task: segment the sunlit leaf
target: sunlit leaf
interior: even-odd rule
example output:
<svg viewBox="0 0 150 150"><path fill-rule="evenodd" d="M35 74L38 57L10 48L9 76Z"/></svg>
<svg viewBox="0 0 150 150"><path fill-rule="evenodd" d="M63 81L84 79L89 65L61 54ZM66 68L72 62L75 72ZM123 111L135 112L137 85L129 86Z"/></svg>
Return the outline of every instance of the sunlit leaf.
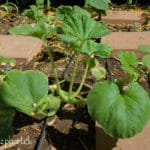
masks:
<svg viewBox="0 0 150 150"><path fill-rule="evenodd" d="M138 66L138 60L136 54L133 52L124 51L120 51L118 54L118 57L121 63L121 65L122 69L126 71L131 74L134 74L135 73L134 69Z"/></svg>
<svg viewBox="0 0 150 150"><path fill-rule="evenodd" d="M82 41L87 40L93 38L99 38L104 36L110 33L108 29L107 29L105 25L100 22L95 21L94 19L86 15L78 14L80 13L74 13L76 14L69 15L67 18L66 22L65 22L63 27L62 28L63 31L65 35L67 35L75 37Z"/></svg>
<svg viewBox="0 0 150 150"><path fill-rule="evenodd" d="M62 28L63 34L60 34L58 35L58 39L72 45L75 49L76 50L86 53L89 55L94 54L101 57L108 57L111 51L111 49L109 46L102 44L94 42L95 41L91 39L94 39L102 37L110 33L109 32L109 31L103 23L95 21L94 19L89 16L85 14L77 13L73 14L68 15L65 22Z"/></svg>

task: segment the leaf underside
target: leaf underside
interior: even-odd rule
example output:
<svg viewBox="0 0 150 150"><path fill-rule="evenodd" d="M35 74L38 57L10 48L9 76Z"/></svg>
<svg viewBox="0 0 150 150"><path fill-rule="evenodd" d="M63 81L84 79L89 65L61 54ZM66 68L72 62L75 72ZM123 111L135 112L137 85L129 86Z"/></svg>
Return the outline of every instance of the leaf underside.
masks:
<svg viewBox="0 0 150 150"><path fill-rule="evenodd" d="M121 63L121 68L131 74L134 74L135 73L134 68L136 68L138 65L138 60L136 54L133 52L123 51L121 51L118 53L118 57Z"/></svg>

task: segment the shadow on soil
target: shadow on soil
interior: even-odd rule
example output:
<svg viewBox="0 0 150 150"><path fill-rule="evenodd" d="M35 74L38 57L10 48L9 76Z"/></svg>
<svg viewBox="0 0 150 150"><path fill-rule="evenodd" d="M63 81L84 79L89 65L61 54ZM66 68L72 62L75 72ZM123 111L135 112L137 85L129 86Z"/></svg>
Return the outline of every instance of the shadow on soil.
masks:
<svg viewBox="0 0 150 150"><path fill-rule="evenodd" d="M113 138L104 132L102 128L98 127L96 127L96 150L112 150L116 145L118 139Z"/></svg>
<svg viewBox="0 0 150 150"><path fill-rule="evenodd" d="M83 109L81 105L81 107L78 107L74 110L70 111L64 110L59 112L58 115L58 116L53 126L47 128L47 141L51 144L58 150L95 150L94 146L95 144L95 124L87 113L87 111L83 105Z"/></svg>

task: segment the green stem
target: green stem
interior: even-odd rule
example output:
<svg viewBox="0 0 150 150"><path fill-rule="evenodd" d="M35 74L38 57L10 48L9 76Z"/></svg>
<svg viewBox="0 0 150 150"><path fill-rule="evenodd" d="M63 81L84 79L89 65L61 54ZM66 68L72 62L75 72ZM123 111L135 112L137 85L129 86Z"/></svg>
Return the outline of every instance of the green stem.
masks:
<svg viewBox="0 0 150 150"><path fill-rule="evenodd" d="M60 93L61 89L59 80L57 71L53 58L51 51L48 49L48 45L46 41L45 43L47 51L50 61L50 62L52 66L52 70L54 75L55 81L56 87L57 85L57 89L58 95Z"/></svg>
<svg viewBox="0 0 150 150"><path fill-rule="evenodd" d="M84 85L87 74L90 62L90 58L87 59L89 60L87 60L85 69L83 75L81 82L77 90L73 95L72 97L74 98L75 97L79 94L82 89L83 85Z"/></svg>
<svg viewBox="0 0 150 150"><path fill-rule="evenodd" d="M50 4L51 6L50 1L51 0L47 0L46 9L49 10L50 8Z"/></svg>
<svg viewBox="0 0 150 150"><path fill-rule="evenodd" d="M74 67L72 76L71 77L69 88L68 95L68 99L72 98L71 97L73 87L74 83L77 70L79 61L79 55L78 53L76 58Z"/></svg>
<svg viewBox="0 0 150 150"><path fill-rule="evenodd" d="M68 93L65 91L61 90L60 93L60 97L62 98L63 102L74 104L86 104L87 102L87 100L83 98L84 99L79 99L73 98L69 99L68 97Z"/></svg>

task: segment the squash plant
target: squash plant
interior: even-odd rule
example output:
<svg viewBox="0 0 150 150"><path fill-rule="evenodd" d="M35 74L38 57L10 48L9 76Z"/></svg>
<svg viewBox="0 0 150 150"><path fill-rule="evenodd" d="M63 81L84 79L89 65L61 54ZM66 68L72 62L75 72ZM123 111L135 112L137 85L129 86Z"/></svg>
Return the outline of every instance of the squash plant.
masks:
<svg viewBox="0 0 150 150"><path fill-rule="evenodd" d="M86 0L86 3L95 8L99 10L108 10L109 6L109 0Z"/></svg>
<svg viewBox="0 0 150 150"><path fill-rule="evenodd" d="M0 119L1 117L0 126L0 138L5 139L3 138L9 137L10 134L7 134L12 132L12 127L10 127L12 124L13 119L15 112L15 110L17 110L31 116L37 115L50 116L54 115L59 107L60 103L60 100L52 95L48 93L48 79L46 75L41 72L37 71L27 70L29 71L21 71L17 70L13 70L8 72L3 79L0 84L0 108L1 106L0 113ZM4 125L7 124L7 126Z"/></svg>
<svg viewBox="0 0 150 150"><path fill-rule="evenodd" d="M101 74L105 73L104 67L101 72L101 67L97 67L99 64L97 58L108 58L112 49L106 44L100 43L96 43L95 40L104 36L110 33L106 27L102 22L93 20L89 13L76 6L74 7L67 8L68 15L64 14L63 25L59 29L57 36L58 40L63 41L66 45L66 55L69 57L74 57L73 71L69 79L70 81L68 90L62 90L62 84L66 79L59 78L51 51L48 46L48 42L46 38L56 31L58 28L51 26L41 31L39 28L33 28L24 30L24 24L11 29L9 33L16 34L20 34L34 36L43 39L49 56L55 80L54 86L50 86L48 93L48 77L41 72L31 70L25 71L13 70L7 73L3 79L2 83L0 85L0 106L12 110L13 112L16 110L24 113L30 116L33 116L39 114L46 116L50 116L55 115L60 106L61 102L80 104L82 103L87 104L89 113L93 119L98 121L106 132L113 137L126 138L134 135L142 130L150 117L150 102L148 94L137 82L138 76L138 72L135 67L138 67L138 61L136 55L133 53L123 52L119 53L118 57L121 63L122 68L128 75L124 77L113 81L101 80ZM78 96L82 89L86 80L87 73L91 71L96 65L96 75L93 73L96 78L98 78L98 82L94 84L86 98ZM74 90L75 79L77 75L81 55L83 56L82 60L85 64L82 75L82 78L78 87ZM8 111L8 121L12 123L13 115L9 115Z"/></svg>
<svg viewBox="0 0 150 150"><path fill-rule="evenodd" d="M127 0L127 4L130 5L133 3L133 0ZM138 1L138 0L135 0L135 4L137 7Z"/></svg>
<svg viewBox="0 0 150 150"><path fill-rule="evenodd" d="M133 52L127 52L121 51L118 55L118 57L121 63L121 68L127 73L128 73L125 77L117 79L116 78L114 82L110 81L100 81L93 85L93 87L89 93L87 99L87 103L89 111L89 112L94 119L98 121L103 128L105 132L106 132L110 135L116 137L125 138L130 137L141 131L149 119L150 117L150 102L148 94L140 85L136 82L138 78L138 69L137 71L138 64L138 60L136 54Z"/></svg>

